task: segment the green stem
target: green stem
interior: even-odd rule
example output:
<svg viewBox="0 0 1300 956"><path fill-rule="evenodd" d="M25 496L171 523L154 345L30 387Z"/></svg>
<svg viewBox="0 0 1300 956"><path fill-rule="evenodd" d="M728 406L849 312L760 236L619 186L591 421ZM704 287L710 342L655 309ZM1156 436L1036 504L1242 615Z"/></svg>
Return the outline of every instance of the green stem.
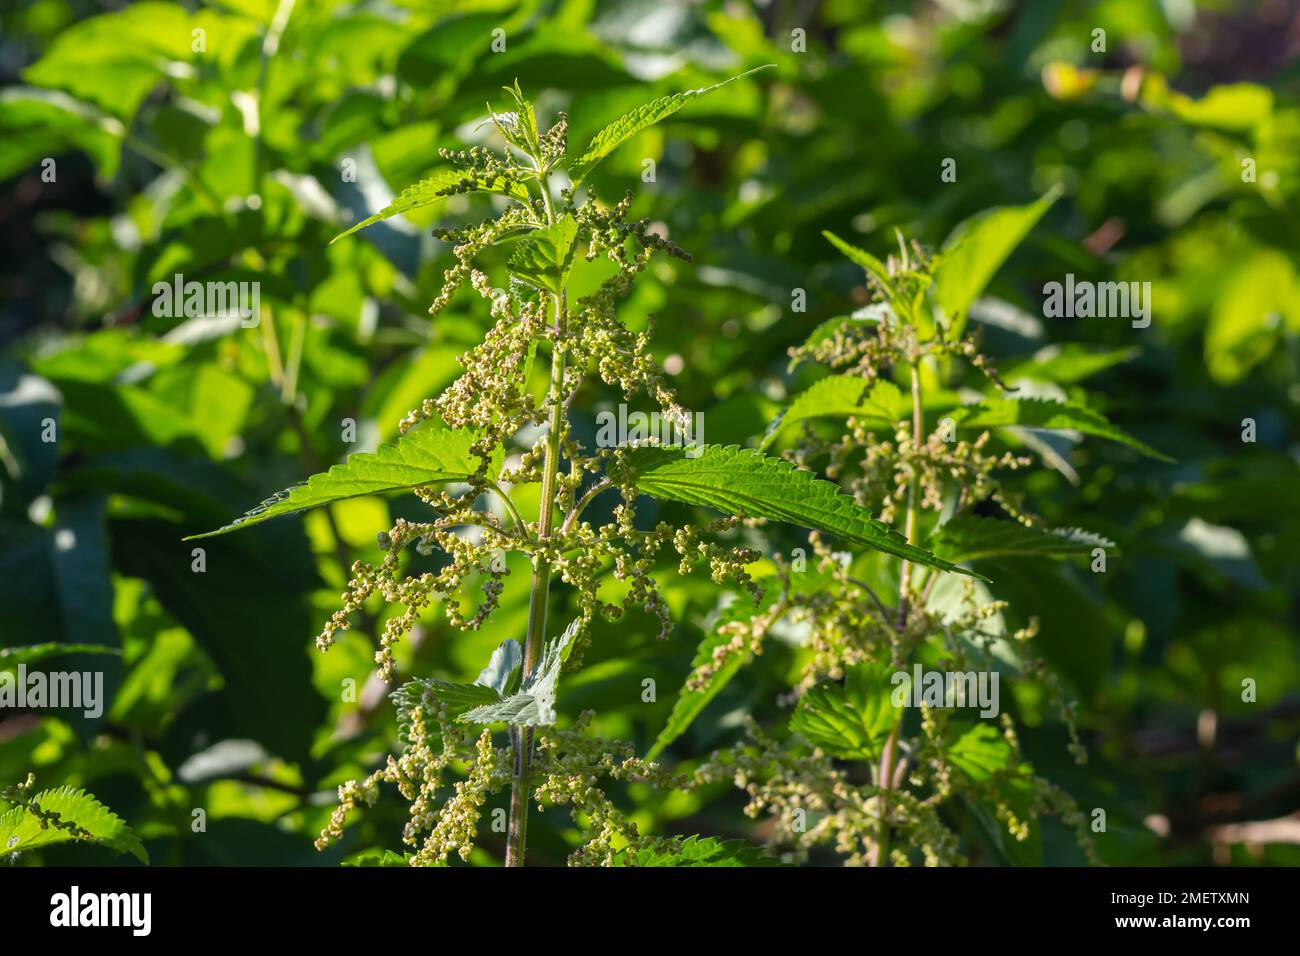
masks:
<svg viewBox="0 0 1300 956"><path fill-rule="evenodd" d="M563 392L566 358L560 339L564 329L567 305L566 293L562 287L555 301L555 328L548 399L550 413L543 469L537 536L540 543L545 544L552 533L556 481L564 411ZM529 781L534 732L532 727L512 728L511 735L514 763L505 866L518 867L524 864L529 803ZM549 557L540 551L533 559L529 612L524 651L523 674L525 678L532 674L541 656L545 633L551 572ZM553 224L555 220L547 179L543 174L540 181L548 222Z"/></svg>
<svg viewBox="0 0 1300 956"><path fill-rule="evenodd" d="M270 306L262 306L262 320L259 324L264 346L267 356L269 372L272 383L283 393L285 378L285 370L281 356L275 324L275 312Z"/></svg>
<svg viewBox="0 0 1300 956"><path fill-rule="evenodd" d="M294 323L292 328L281 391L281 399L287 405L295 404L298 388L298 380L302 362L305 337L306 315L300 312L294 318Z"/></svg>

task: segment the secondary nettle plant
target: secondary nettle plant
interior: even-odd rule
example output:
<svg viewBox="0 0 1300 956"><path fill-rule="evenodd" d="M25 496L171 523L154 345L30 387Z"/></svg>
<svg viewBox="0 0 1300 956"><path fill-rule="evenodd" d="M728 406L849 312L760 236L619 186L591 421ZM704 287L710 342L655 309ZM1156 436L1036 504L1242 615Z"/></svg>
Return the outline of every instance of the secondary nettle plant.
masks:
<svg viewBox="0 0 1300 956"><path fill-rule="evenodd" d="M507 88L513 110L489 115L506 148L441 152L451 168L404 191L390 206L342 234L463 192L505 197L504 209L478 224L440 231L457 259L430 311L435 316L465 283L483 298L493 323L480 343L460 357L464 372L451 386L404 417L400 438L289 488L213 535L346 498L407 490L429 505L428 521L400 521L379 535L383 561L353 564L343 603L317 639L324 650L372 598L392 604L375 659L382 677L393 679L393 647L436 601L456 628L487 627L507 582L506 552L526 555L532 565L526 633L506 636L470 684L419 676L396 689L401 749L370 776L340 786L340 804L317 846L338 839L350 810L376 802L380 783L392 783L412 805L404 836L411 865L442 864L452 852L468 859L488 795L510 788L506 865L523 865L529 804L567 805L586 838L570 860L579 864L681 857L712 862L755 858L753 853L714 841L644 836L601 790L601 780L682 783L623 743L591 737L588 713L557 729L556 693L561 674L579 668L592 620L640 608L657 620L661 637L673 626L653 572L670 554L683 574L705 565L716 583L732 582L760 597L746 570L761 555L732 543L738 524L765 519L788 522L934 570L964 572L954 563L915 546L833 485L759 450L716 446L587 448L570 426L571 401L586 379L597 378L631 401L640 395L688 434L689 422L648 350L653 328L634 332L616 309L654 256L690 257L629 214L631 196L611 206L598 201L583 182L598 163L635 134L725 84L659 98L623 116L596 134L583 151L570 152L564 114L544 130L518 87ZM724 517L701 525L637 527L640 496L710 508ZM500 291L478 264L486 249L508 244L508 284ZM576 618L560 627L547 620L555 580L572 589ZM406 574L410 549L444 555L440 571ZM592 501L604 492L619 498L608 521L594 525L583 517ZM595 291L574 300L568 291L581 270L603 269ZM543 396L530 392L528 375L535 360L550 362L549 384ZM537 517L524 516L515 499L527 484L541 489ZM460 598L479 581L481 594L473 611L463 610ZM573 185L556 191L552 178L561 169ZM610 578L623 594L613 601L601 589Z"/></svg>
<svg viewBox="0 0 1300 956"><path fill-rule="evenodd" d="M952 577L909 558L889 564L868 550L839 551L818 531L811 534L812 555L779 564L758 610L739 599L723 614L698 651L695 666L650 757L672 744L717 693L759 653L772 633L798 633L802 665L790 694L793 712L776 732L749 720L747 741L715 754L694 771L693 786L729 779L749 794L746 813L776 818L772 843L788 860L804 860L813 848L827 846L852 865L960 864L968 860L957 820L974 820L1004 862L1030 861L1020 850L1041 814L1057 814L1074 829L1088 860L1095 860L1088 820L1066 793L1035 773L1021 752L1013 719L999 707L997 680L1003 674L1038 682L1058 708L1078 763L1087 759L1075 727L1074 706L1032 645L1038 623L1011 629L984 579ZM1061 388L1131 355L1069 346L1015 370L1024 386L1009 388L966 330L967 311L998 267L1053 202L1054 193L1029 206L993 209L960 226L936 256L899 238L899 255L883 261L827 232L826 237L864 271L875 301L860 313L827 321L791 353L793 365L814 362L824 375L792 402L766 433L760 448L783 446L785 459L833 479L856 503L905 528L906 540L949 562L1084 557L1095 566L1116 552L1114 543L1078 528L1047 528L1004 477L1034 464L1028 450L1069 469L1051 435L1077 433L1118 441L1154 458L1165 458L1082 403L1064 400ZM983 387L949 387L972 379Z"/></svg>

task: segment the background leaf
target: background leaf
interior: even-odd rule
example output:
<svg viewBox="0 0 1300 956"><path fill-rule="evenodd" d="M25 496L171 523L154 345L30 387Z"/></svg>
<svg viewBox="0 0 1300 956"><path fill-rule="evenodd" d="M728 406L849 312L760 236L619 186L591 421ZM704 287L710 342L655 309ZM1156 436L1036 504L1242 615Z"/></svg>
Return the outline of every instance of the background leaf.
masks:
<svg viewBox="0 0 1300 956"><path fill-rule="evenodd" d="M1035 202L1022 206L1001 207L984 211L958 225L945 241L934 270L934 300L958 332L963 328L969 307L983 291L999 268L1058 197L1061 191L1054 189Z"/></svg>
<svg viewBox="0 0 1300 956"><path fill-rule="evenodd" d="M823 682L804 694L790 722L790 730L801 735L829 755L846 760L878 760L883 743L899 719L899 712L891 700L893 667L863 663L849 669L842 684Z"/></svg>
<svg viewBox="0 0 1300 956"><path fill-rule="evenodd" d="M967 429L1013 426L1029 428L1078 431L1082 433L1115 441L1135 449L1147 456L1165 462L1173 462L1171 458L1110 423L1102 414L1077 403L1027 398L1023 399L989 399L957 409L952 416L958 428Z"/></svg>
<svg viewBox="0 0 1300 956"><path fill-rule="evenodd" d="M1030 527L1013 520L1001 520L973 515L963 515L945 522L937 531L929 543L935 553L952 561L969 561L998 556L1064 556L1086 554L1099 547L1117 555L1118 549L1114 542L1078 528L1048 530Z"/></svg>

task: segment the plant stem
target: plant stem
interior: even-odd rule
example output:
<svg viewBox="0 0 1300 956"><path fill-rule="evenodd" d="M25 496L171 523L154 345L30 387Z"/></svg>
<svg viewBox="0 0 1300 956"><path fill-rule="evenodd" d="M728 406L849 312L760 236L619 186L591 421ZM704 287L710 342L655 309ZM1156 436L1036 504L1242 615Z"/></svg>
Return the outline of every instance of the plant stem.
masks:
<svg viewBox="0 0 1300 956"><path fill-rule="evenodd" d="M893 784L898 737L902 719L901 713L882 749L878 783L881 790L879 798L879 833L873 861L876 866L886 867L889 863L889 829L887 821L887 795ZM918 358L913 358L911 365L912 423L913 451L920 447L923 436L923 420ZM901 640L905 631L910 600L911 562L904 559L901 570L899 594L897 631ZM916 501L916 480L914 472L909 484L905 531L908 544L915 545L918 513Z"/></svg>
<svg viewBox="0 0 1300 956"><path fill-rule="evenodd" d="M915 454L923 439L923 422L920 379L919 374L919 359L913 359L911 366L912 423L913 453ZM914 470L908 488L908 508L906 518L905 532L908 544L914 545L916 541L917 508L916 503L916 478ZM908 611L912 563L905 560L902 564L899 605L899 632L905 627Z"/></svg>
<svg viewBox="0 0 1300 956"><path fill-rule="evenodd" d="M565 370L565 352L559 341L565 324L567 299L563 287L555 301L555 329L548 400L550 414L543 467L537 538L543 548L552 532L556 479L559 460L559 447L564 414L563 389ZM509 867L523 867L526 849L526 835L529 804L529 781L534 732L530 726L511 729L514 763L505 865ZM545 633L551 572L549 558L543 553L535 556L533 562L528 623L524 648L523 677L531 675L541 656ZM548 222L553 224L555 219L546 176L541 176L540 181Z"/></svg>
<svg viewBox="0 0 1300 956"><path fill-rule="evenodd" d="M289 345L288 360L285 367L281 391L282 401L287 405L291 405L296 401L299 377L305 341L306 314L299 312L294 318Z"/></svg>

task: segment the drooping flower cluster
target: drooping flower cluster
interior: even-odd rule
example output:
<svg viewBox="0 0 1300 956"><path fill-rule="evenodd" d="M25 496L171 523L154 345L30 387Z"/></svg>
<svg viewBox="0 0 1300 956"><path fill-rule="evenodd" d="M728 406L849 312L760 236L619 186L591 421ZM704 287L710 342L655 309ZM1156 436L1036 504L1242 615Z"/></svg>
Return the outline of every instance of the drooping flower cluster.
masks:
<svg viewBox="0 0 1300 956"><path fill-rule="evenodd" d="M493 748L491 728L484 728L476 736L469 724L456 722L419 681L405 685L392 695L398 710L402 747L400 756L388 756L385 765L364 779L348 781L338 788L339 803L315 845L321 851L341 838L349 812L377 803L380 783L394 784L411 806L402 841L413 849L407 856L411 866L443 865L452 854L467 861L477 841L484 807L489 798L510 786L513 774L510 748ZM619 849L668 848L675 840L641 834L636 825L602 790L601 780L649 783L663 788L680 787L687 781L669 774L656 763L635 758L633 745L590 735L593 712L586 711L567 730L545 729L539 735L531 775L531 796L541 809L566 805L583 839L570 858L571 865L609 865ZM446 775L463 766L463 777L452 784L450 794L439 804L440 794L446 792Z"/></svg>
<svg viewBox="0 0 1300 956"><path fill-rule="evenodd" d="M592 737L587 732L594 716L593 712L585 710L568 730L550 730L540 736L534 769L538 779L533 794L541 809L551 806L570 806L572 820L584 831L583 843L569 856L570 865L610 865L617 850L625 847L630 853L643 848L665 848L672 845L673 839L640 834L636 825L605 793L600 784L601 778L623 782L644 782L666 789L683 786L686 781L668 773L656 763L637 758L632 744Z"/></svg>

